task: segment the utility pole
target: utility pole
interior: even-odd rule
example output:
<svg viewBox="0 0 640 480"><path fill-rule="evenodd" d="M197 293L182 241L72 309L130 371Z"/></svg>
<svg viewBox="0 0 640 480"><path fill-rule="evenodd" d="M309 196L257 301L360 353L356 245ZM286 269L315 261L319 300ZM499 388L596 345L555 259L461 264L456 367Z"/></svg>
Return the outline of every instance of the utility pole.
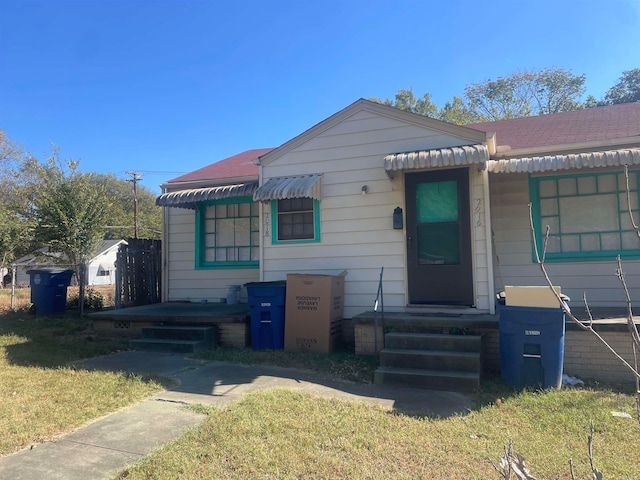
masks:
<svg viewBox="0 0 640 480"><path fill-rule="evenodd" d="M132 180L126 180L133 183L134 201L134 238L138 239L139 232L138 213L138 204L137 187L138 181L142 178L142 174L132 171L126 171L125 173L132 176Z"/></svg>

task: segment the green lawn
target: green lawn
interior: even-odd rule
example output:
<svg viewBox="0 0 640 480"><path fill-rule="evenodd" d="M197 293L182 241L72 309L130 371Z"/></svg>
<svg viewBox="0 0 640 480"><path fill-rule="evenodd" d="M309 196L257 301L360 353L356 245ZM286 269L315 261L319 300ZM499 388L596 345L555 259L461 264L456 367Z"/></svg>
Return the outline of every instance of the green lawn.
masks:
<svg viewBox="0 0 640 480"><path fill-rule="evenodd" d="M226 408L196 407L208 415L203 425L164 447L125 472L128 479L272 478L441 479L477 479L500 478L490 461L497 462L510 438L538 479L570 479L569 459L574 460L576 479L589 479L587 437L591 420L595 426L594 456L596 466L610 479L640 479L637 447L640 443L640 427L636 420L612 416L612 412L627 412L635 417L633 396L608 390L566 389L559 391L515 393L497 381L483 382L483 391L474 397L476 408L467 415L444 419L409 416L362 403L348 403L285 390L266 391L253 394ZM87 322L70 315L64 318L38 318L25 313L0 313L0 455L54 438L96 418L143 399L164 387L157 380L110 372L91 372L70 367L72 361L126 348L125 342L100 337L90 330ZM205 356L210 360L262 363L313 369L328 375L367 382L374 365L370 359L344 354L325 356L220 349Z"/></svg>
<svg viewBox="0 0 640 480"><path fill-rule="evenodd" d="M208 418L202 426L187 433L179 440L163 447L120 475L129 479L325 479L481 479L500 478L489 460L497 461L511 438L516 451L523 454L533 474L539 479L570 479L569 458L574 461L576 478L590 479L587 443L590 421L594 421L596 431L594 445L595 464L609 479L639 479L640 475L637 447L640 441L640 427L636 421L612 416L611 411L633 412L633 397L609 391L576 390L516 394L462 416L446 419L423 418L393 413L371 405L319 398L307 394L283 390L265 391L250 395L225 409L210 409Z"/></svg>
<svg viewBox="0 0 640 480"><path fill-rule="evenodd" d="M72 368L69 364L75 360L109 353L126 347L125 343L100 337L89 330L87 321L72 317L36 317L27 313L0 313L0 455L7 454L37 443L52 439L76 428L89 421L145 398L162 389L161 384L154 380L113 372L93 372Z"/></svg>

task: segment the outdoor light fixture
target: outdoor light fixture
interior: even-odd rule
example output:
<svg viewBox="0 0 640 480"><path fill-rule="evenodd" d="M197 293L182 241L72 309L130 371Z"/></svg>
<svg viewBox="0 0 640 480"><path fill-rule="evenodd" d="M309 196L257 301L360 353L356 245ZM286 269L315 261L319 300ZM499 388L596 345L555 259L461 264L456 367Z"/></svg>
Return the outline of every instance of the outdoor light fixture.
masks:
<svg viewBox="0 0 640 480"><path fill-rule="evenodd" d="M370 188L366 185L363 185L361 189L361 191L362 195L366 195L368 193L369 189Z"/></svg>

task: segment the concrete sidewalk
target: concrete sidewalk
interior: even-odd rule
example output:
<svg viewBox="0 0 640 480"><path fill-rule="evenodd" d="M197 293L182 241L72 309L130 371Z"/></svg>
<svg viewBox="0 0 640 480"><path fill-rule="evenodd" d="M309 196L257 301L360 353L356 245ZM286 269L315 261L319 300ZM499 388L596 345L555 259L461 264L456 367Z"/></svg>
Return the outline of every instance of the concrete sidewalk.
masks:
<svg viewBox="0 0 640 480"><path fill-rule="evenodd" d="M201 404L223 407L252 392L272 388L284 388L304 391L319 396L366 402L403 412L444 417L467 412L470 407L470 399L459 393L412 389L394 388L337 381L306 371L278 367L250 366L216 362L204 364L179 354L151 352L123 352L76 363L79 368L107 370L160 375L177 379L177 387L162 392L136 405L108 415L56 440L0 458L0 478L19 480L49 479L84 480L109 478L163 444L179 437L185 430L199 425L205 417L182 407L186 404Z"/></svg>

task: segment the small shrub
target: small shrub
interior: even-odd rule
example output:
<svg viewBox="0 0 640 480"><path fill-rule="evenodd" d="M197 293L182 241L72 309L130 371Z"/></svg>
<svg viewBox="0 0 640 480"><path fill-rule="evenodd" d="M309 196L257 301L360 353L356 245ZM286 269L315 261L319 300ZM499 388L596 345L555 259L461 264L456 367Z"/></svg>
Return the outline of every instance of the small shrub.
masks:
<svg viewBox="0 0 640 480"><path fill-rule="evenodd" d="M84 296L84 309L99 311L104 307L104 297L102 293L90 287L85 289ZM79 308L79 289L75 287L68 290L67 301L67 308Z"/></svg>

